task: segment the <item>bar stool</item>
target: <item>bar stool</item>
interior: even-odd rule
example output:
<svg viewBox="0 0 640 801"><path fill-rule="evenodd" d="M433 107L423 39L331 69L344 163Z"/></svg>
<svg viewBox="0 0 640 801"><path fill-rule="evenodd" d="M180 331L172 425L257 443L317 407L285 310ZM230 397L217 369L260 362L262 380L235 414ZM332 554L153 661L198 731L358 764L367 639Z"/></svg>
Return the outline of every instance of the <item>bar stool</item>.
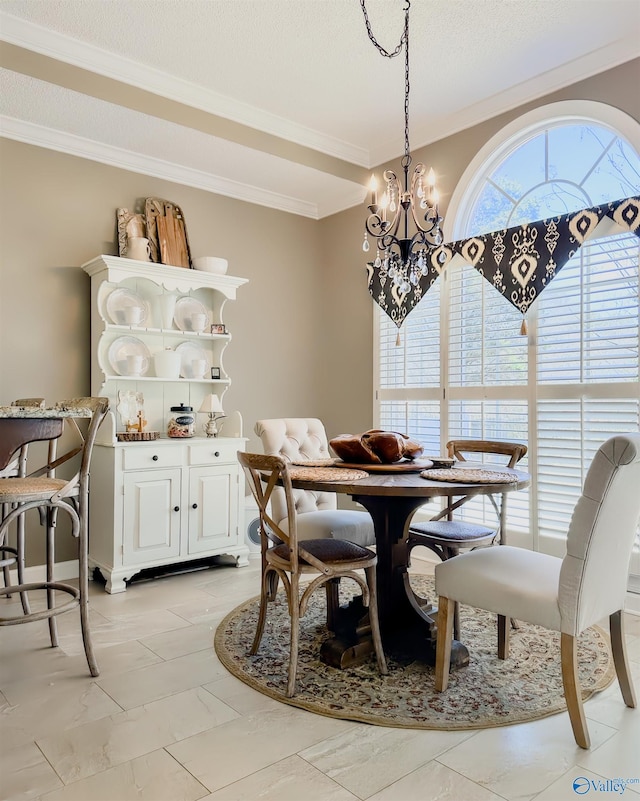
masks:
<svg viewBox="0 0 640 801"><path fill-rule="evenodd" d="M42 582L10 585L11 592L25 593L38 590L46 590L48 608L14 617L0 617L0 626L21 624L48 618L52 648L58 645L55 616L79 606L84 648L91 675L100 675L93 652L88 621L88 509L90 460L98 429L108 411L108 399L85 397L62 402L47 416L38 416L37 411L30 416L27 409L23 415L9 416L2 418L2 434L0 441L0 470L5 469L25 445L37 441L53 441L61 436L66 420L80 438L81 444L27 476L8 477L0 480L0 506L11 509L0 521L0 543L4 541L5 534L13 521L18 520L30 509L38 509L46 527L46 580ZM60 510L70 517L72 536L78 539L79 587L54 581L54 544L57 515ZM54 472L58 467L80 454L80 468L70 480L55 478ZM88 431L84 436L75 418L89 417ZM63 592L71 596L67 602L55 605L55 591Z"/></svg>
<svg viewBox="0 0 640 801"><path fill-rule="evenodd" d="M5 543L0 545L0 567L2 567L5 587L10 586L10 567L15 563L19 584L24 583L24 553L25 519L22 515L17 521L16 544L15 548ZM26 477L28 447L26 443L20 448L18 456L0 472L0 478L15 477ZM45 405L45 398L23 398L13 401L12 406L31 409L43 409ZM25 615L30 613L27 593L21 593L21 599ZM0 512L0 520L10 511L10 506L3 503Z"/></svg>

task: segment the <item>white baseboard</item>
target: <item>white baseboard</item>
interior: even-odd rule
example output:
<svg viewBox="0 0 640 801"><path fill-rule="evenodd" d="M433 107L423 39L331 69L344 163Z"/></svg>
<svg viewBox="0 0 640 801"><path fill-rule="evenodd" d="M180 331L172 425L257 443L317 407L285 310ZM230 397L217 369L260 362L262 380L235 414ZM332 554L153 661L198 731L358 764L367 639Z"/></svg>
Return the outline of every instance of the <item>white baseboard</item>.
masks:
<svg viewBox="0 0 640 801"><path fill-rule="evenodd" d="M55 564L54 575L55 580L63 581L77 579L79 570L77 560L70 560L63 562L59 562ZM31 583L44 582L46 579L46 565L37 565L25 568L25 583ZM17 572L15 568L10 571L11 583L18 584Z"/></svg>

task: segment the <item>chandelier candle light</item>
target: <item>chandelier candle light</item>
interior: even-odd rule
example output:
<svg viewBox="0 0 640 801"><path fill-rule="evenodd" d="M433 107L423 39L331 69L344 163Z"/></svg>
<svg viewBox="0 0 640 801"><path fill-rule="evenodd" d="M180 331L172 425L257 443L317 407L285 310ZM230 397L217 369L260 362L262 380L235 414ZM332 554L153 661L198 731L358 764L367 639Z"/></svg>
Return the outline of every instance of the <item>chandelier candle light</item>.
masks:
<svg viewBox="0 0 640 801"><path fill-rule="evenodd" d="M218 421L226 416L225 415L219 398L215 393L206 395L198 412L208 414L208 419L202 429L208 438L217 437L219 433Z"/></svg>
<svg viewBox="0 0 640 801"><path fill-rule="evenodd" d="M432 168L428 172L422 163L416 164L409 182L409 170L412 162L409 141L409 20L410 0L405 0L405 22L403 34L397 47L391 52L384 49L373 35L364 0L360 0L369 39L383 56L392 58L405 51L405 101L404 108L405 128L404 132L405 150L401 163L403 174L402 184L394 170L386 170L383 175L384 185L382 195L379 199L377 179L372 175L363 246L365 252L370 251L369 234L376 239L376 259L370 264L384 276L389 276L402 295L409 293L411 284L416 286L421 275L428 275L428 251L442 243L441 222L438 209L438 195L435 185L435 175ZM446 255L442 252L439 256L440 263L446 262Z"/></svg>

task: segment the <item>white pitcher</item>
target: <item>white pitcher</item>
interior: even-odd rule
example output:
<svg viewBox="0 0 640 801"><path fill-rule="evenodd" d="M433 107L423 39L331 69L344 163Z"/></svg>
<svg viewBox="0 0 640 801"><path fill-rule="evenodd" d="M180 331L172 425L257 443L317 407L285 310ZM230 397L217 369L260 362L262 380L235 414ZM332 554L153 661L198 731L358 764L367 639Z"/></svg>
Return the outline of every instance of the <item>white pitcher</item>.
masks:
<svg viewBox="0 0 640 801"><path fill-rule="evenodd" d="M126 254L128 258L141 261L150 261L151 251L149 240L143 237L130 237L127 242Z"/></svg>

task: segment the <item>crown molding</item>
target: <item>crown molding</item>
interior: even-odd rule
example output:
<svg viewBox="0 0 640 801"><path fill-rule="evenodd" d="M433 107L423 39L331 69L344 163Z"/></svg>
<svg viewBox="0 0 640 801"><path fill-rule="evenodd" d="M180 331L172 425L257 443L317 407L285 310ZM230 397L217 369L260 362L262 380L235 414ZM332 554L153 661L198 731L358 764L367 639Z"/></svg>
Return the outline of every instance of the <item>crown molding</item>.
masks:
<svg viewBox="0 0 640 801"><path fill-rule="evenodd" d="M359 166L370 167L369 150L324 134L263 110L145 65L0 11L0 39L12 44L54 59L224 118Z"/></svg>
<svg viewBox="0 0 640 801"><path fill-rule="evenodd" d="M319 212L317 204L283 195L181 165L84 138L73 134L5 116L0 114L0 133L2 137L101 163L133 172L158 178L231 198L318 220Z"/></svg>
<svg viewBox="0 0 640 801"><path fill-rule="evenodd" d="M423 125L412 125L412 152L503 114L516 111L522 106L535 101L639 57L640 49L637 38L633 35L629 36L591 52L557 68L548 71L486 98L438 121ZM371 150L371 158L374 165L380 165L398 157L398 142L387 144Z"/></svg>

